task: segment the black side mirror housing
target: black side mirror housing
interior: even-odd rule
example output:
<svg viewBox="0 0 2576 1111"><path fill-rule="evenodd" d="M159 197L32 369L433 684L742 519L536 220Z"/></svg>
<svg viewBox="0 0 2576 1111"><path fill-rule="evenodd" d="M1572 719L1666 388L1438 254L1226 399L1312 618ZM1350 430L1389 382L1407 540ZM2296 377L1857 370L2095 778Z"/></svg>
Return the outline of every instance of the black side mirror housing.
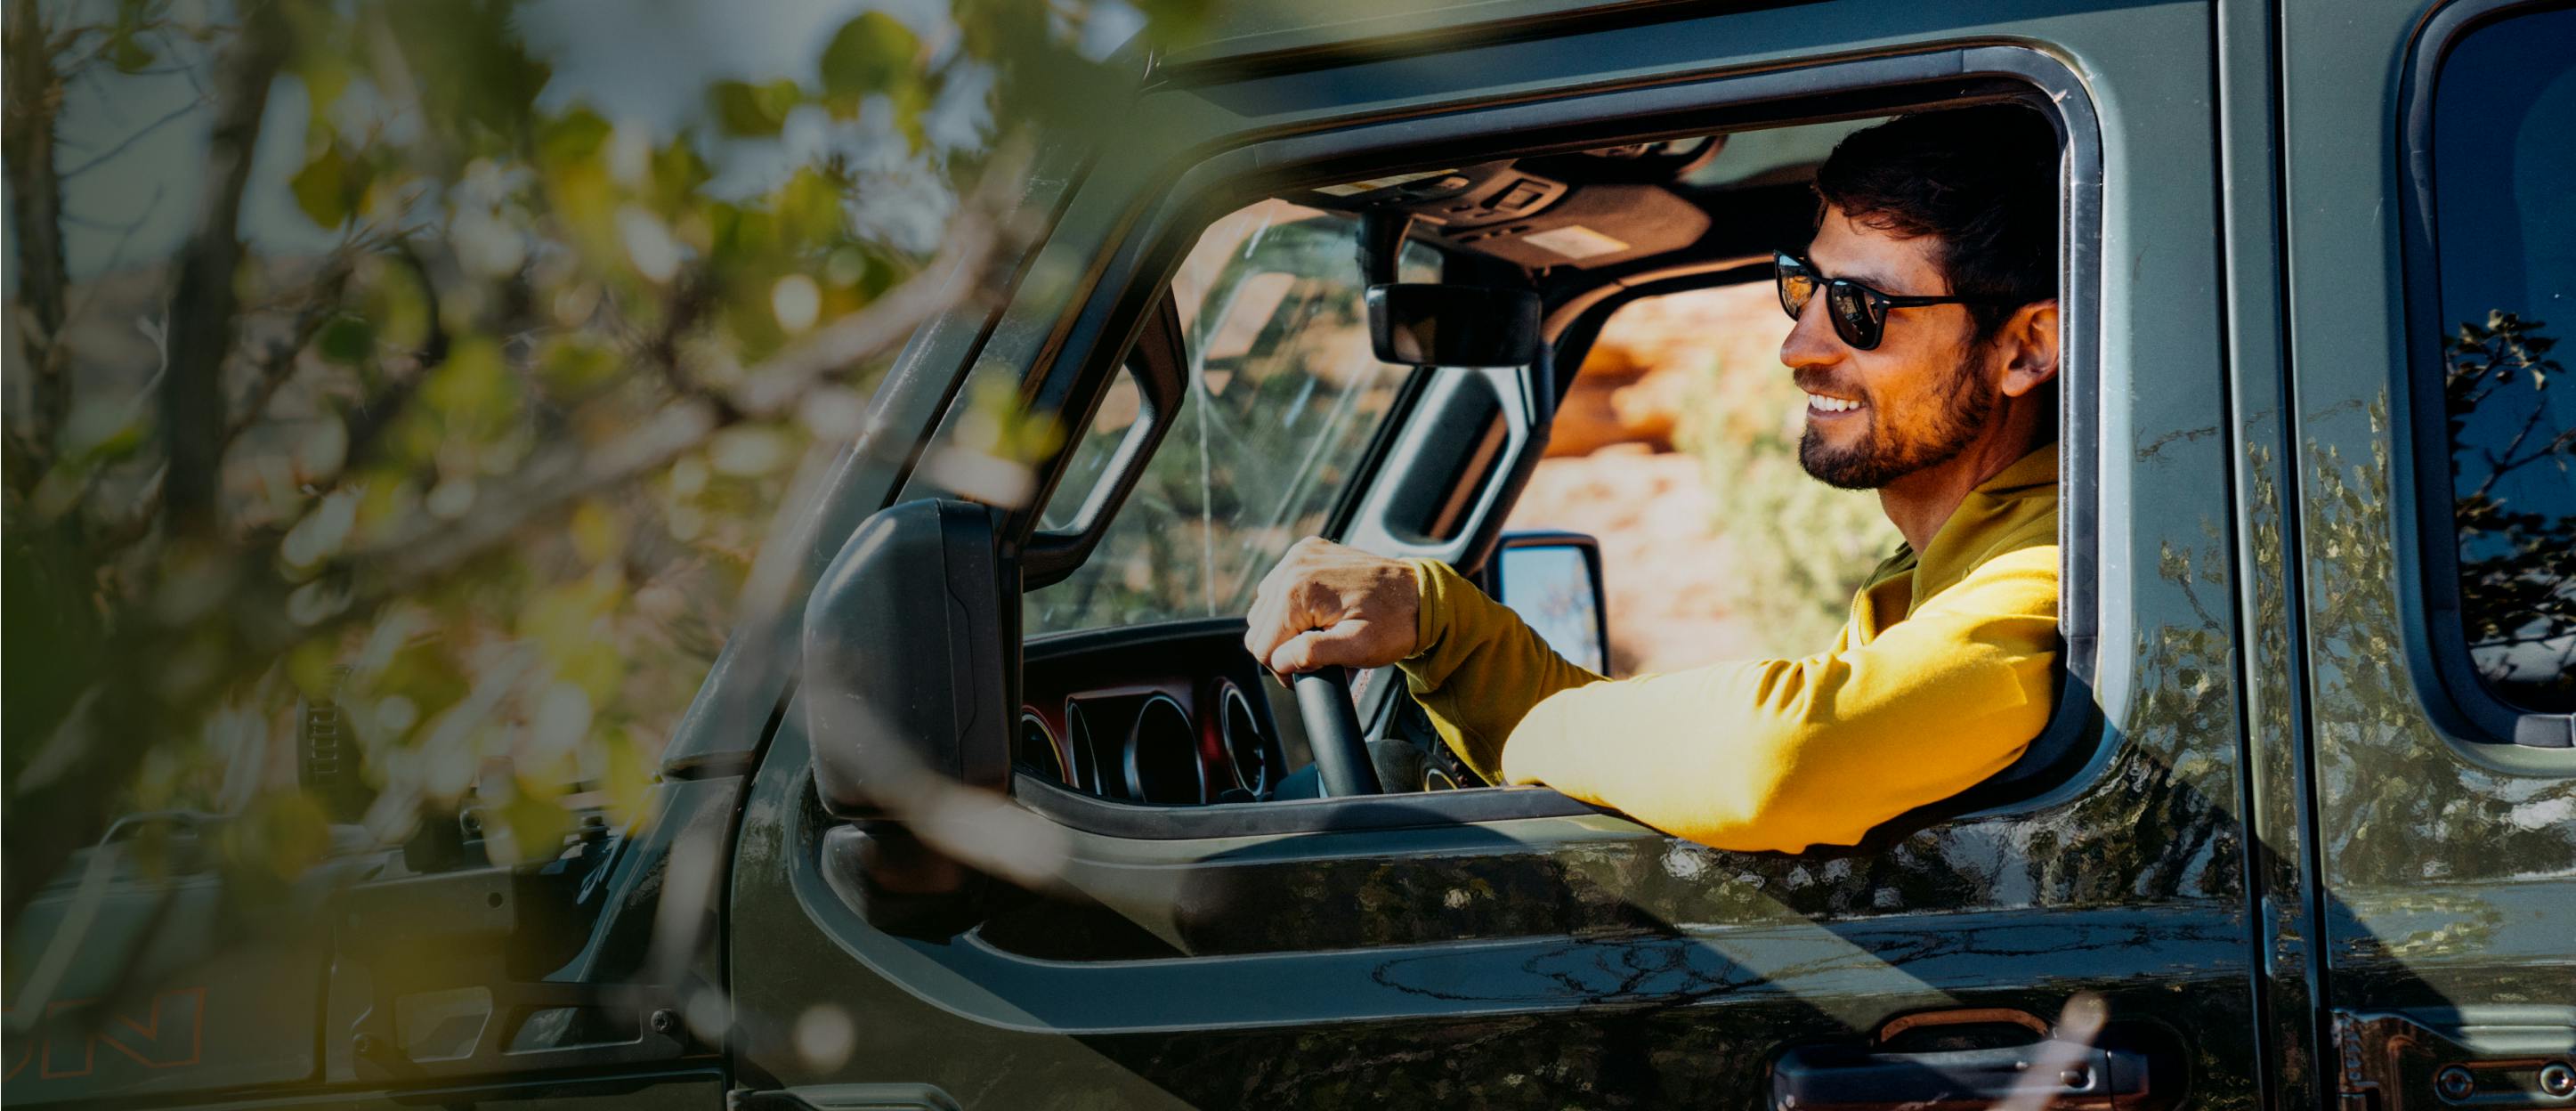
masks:
<svg viewBox="0 0 2576 1111"><path fill-rule="evenodd" d="M1534 291L1436 283L1389 283L1369 285L1365 297L1375 357L1392 365L1492 368L1531 366L1541 359L1541 299Z"/></svg>
<svg viewBox="0 0 2576 1111"><path fill-rule="evenodd" d="M819 581L804 612L800 703L804 710L816 790L824 811L844 822L824 831L823 866L828 884L873 927L898 936L942 942L982 920L1006 893L1005 885L944 853L912 829L907 804L955 785L1006 791L1015 701L1004 645L1016 641L1014 591L1005 589L1016 565L998 550L993 510L963 501L923 500L890 506L861 522Z"/></svg>
<svg viewBox="0 0 2576 1111"><path fill-rule="evenodd" d="M892 505L861 522L819 581L804 611L801 691L817 788L824 809L842 819L883 817L885 800L903 798L905 780L925 775L995 791L1006 790L1014 714L1004 648L1009 639L1003 577L1009 564L999 554L991 509L963 501L925 500Z"/></svg>

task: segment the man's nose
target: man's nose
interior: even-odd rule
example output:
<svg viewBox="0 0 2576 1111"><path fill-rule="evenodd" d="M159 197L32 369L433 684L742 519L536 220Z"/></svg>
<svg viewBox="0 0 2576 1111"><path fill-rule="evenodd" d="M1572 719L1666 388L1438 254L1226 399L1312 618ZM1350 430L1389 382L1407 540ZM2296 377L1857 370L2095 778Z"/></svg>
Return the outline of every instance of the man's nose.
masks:
<svg viewBox="0 0 2576 1111"><path fill-rule="evenodd" d="M1819 296L1811 299L1797 318L1791 331L1784 339L1780 353L1781 363L1793 370L1829 366L1843 359L1845 348L1831 327L1823 297Z"/></svg>

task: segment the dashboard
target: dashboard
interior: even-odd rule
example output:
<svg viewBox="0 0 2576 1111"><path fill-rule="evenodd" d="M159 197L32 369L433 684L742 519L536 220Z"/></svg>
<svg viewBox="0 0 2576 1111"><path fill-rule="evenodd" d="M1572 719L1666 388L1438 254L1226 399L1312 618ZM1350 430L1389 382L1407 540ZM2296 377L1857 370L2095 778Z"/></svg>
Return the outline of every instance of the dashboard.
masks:
<svg viewBox="0 0 2576 1111"><path fill-rule="evenodd" d="M1025 647L1022 674L1023 701L1014 742L1015 769L1101 798L1141 804L1181 806L1255 801L1272 792L1287 769L1279 734L1257 669L1241 646L1241 619L1209 619L1144 627L1059 634L1031 640Z"/></svg>

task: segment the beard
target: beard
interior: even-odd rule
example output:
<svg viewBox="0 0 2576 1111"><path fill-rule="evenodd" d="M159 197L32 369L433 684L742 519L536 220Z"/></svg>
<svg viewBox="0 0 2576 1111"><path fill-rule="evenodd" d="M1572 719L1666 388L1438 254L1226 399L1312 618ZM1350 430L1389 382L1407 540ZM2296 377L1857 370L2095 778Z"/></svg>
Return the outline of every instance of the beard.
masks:
<svg viewBox="0 0 2576 1111"><path fill-rule="evenodd" d="M1867 399L1868 424L1859 443L1844 448L1827 445L1811 422L1798 445L1801 466L1813 477L1833 487L1849 490L1875 490L1911 473L1949 461L1959 455L1981 432L1996 406L1995 392L1982 373L1986 353L1980 345L1963 354L1951 376L1938 392L1943 400L1924 426L1909 431L1891 430L1875 397Z"/></svg>

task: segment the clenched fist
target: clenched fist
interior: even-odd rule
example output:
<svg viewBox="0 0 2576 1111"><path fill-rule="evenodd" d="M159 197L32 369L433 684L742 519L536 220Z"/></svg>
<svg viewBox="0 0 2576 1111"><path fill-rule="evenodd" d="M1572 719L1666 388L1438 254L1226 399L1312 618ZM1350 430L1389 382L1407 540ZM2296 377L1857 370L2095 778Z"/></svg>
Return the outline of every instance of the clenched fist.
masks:
<svg viewBox="0 0 2576 1111"><path fill-rule="evenodd" d="M1290 675L1335 665L1361 669L1387 665L1408 657L1416 650L1419 591L1409 565L1311 536L1292 546L1259 586L1247 617L1246 650L1277 674Z"/></svg>

